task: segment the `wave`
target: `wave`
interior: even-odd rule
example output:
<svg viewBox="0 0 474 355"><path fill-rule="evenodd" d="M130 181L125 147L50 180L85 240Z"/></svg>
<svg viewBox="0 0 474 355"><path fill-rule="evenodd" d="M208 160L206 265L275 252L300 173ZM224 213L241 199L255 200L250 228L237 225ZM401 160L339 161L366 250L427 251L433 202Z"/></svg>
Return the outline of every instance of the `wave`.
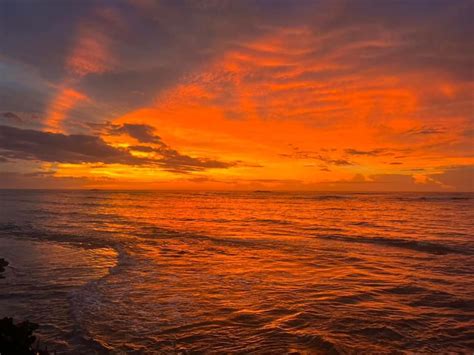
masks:
<svg viewBox="0 0 474 355"><path fill-rule="evenodd" d="M12 222L8 222L4 223L0 223L0 232L2 232L15 231L20 229L20 226Z"/></svg>
<svg viewBox="0 0 474 355"><path fill-rule="evenodd" d="M413 301L409 302L409 305L413 307L424 307L428 306L432 308L444 308L461 310L464 312L469 313L474 311L474 301L470 299L466 299L458 297L450 293L438 291L433 291Z"/></svg>
<svg viewBox="0 0 474 355"><path fill-rule="evenodd" d="M27 238L38 240L44 240L69 244L73 246L84 248L101 248L105 247L116 248L119 242L112 239L102 238L89 234L79 234L52 230L34 227L31 223L20 225L10 222L5 223L0 223L0 237L3 235L8 237Z"/></svg>
<svg viewBox="0 0 474 355"><path fill-rule="evenodd" d="M412 250L415 251L438 255L454 254L469 255L474 255L474 251L469 249L445 245L431 242L410 240L395 238L373 237L368 237L356 236L352 237L341 235L332 235L322 236L318 236L318 238L338 241L350 243L359 243L393 247Z"/></svg>
<svg viewBox="0 0 474 355"><path fill-rule="evenodd" d="M402 334L391 327L383 325L373 325L375 326L363 327L354 331L364 336L371 337L376 336L376 337L385 339L394 340L400 340L404 338Z"/></svg>
<svg viewBox="0 0 474 355"><path fill-rule="evenodd" d="M381 225L372 222L364 221L359 221L355 222L349 223L354 226L367 227L379 228L380 226Z"/></svg>
<svg viewBox="0 0 474 355"><path fill-rule="evenodd" d="M91 319L91 314L86 314L87 311L93 311L101 307L102 295L100 291L100 286L110 277L117 274L122 270L133 266L134 260L132 256L122 247L115 246L117 254L115 265L108 269L108 273L100 278L90 281L75 291L70 294L69 300L71 307L71 314L74 325L74 338L78 339L82 344L89 348L93 348L101 353L109 353L112 349L103 342L94 338L94 337L88 330L85 321Z"/></svg>
<svg viewBox="0 0 474 355"><path fill-rule="evenodd" d="M354 198L354 197L346 195L318 195L314 196L306 197L305 199L320 201L345 200L349 200Z"/></svg>
<svg viewBox="0 0 474 355"><path fill-rule="evenodd" d="M426 288L418 286L412 285L399 285L383 290L386 292L391 294L402 295L408 295L425 293L431 291Z"/></svg>
<svg viewBox="0 0 474 355"><path fill-rule="evenodd" d="M450 201L454 202L459 201L469 201L474 199L474 197L465 195L461 196L454 196L451 195L447 196L407 196L395 197L394 199L398 201L409 202L441 202Z"/></svg>
<svg viewBox="0 0 474 355"><path fill-rule="evenodd" d="M272 224L285 225L289 225L293 224L291 221L279 219L263 218L251 218L243 220L243 222L253 222L263 224Z"/></svg>
<svg viewBox="0 0 474 355"><path fill-rule="evenodd" d="M346 230L345 228L339 227L333 227L321 225L311 225L313 226L302 227L300 228L304 231L307 231L312 232L310 231L329 232L345 232Z"/></svg>

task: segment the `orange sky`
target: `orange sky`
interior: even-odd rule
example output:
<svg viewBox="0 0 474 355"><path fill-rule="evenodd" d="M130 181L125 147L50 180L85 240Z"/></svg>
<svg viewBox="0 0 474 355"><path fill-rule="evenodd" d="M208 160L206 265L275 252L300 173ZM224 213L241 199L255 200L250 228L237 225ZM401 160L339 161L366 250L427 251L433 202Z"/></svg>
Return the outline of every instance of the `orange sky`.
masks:
<svg viewBox="0 0 474 355"><path fill-rule="evenodd" d="M393 9L360 15L341 2L328 3L316 10L312 4L300 4L301 9L262 9L274 16L274 20L259 20L251 6L247 5L228 11L210 3L203 7L184 9L188 23L176 23L179 14L173 5L142 1L115 7L94 6L70 20L74 25L65 30L66 51L49 54L63 66L57 74L44 63L23 63L17 49L1 58L10 70L18 96L28 102L32 84L48 93L37 109L12 104L3 108L2 124L16 128L3 134L9 141L0 146L1 164L6 167L2 184L10 188L15 173L18 187L142 188L191 189L389 190L465 191L473 189L473 114L472 44L467 43L463 27L458 31L446 26L472 26L461 22L463 6L434 9L428 16L419 9ZM35 150L24 144L24 135L37 140ZM391 22L398 16L405 21L403 29ZM282 18L285 11L301 20ZM83 151L76 152L78 138L84 145ZM92 137L85 143L76 134ZM30 82L25 72L35 73ZM134 25L142 19L143 29ZM53 144L60 145L55 156Z"/></svg>

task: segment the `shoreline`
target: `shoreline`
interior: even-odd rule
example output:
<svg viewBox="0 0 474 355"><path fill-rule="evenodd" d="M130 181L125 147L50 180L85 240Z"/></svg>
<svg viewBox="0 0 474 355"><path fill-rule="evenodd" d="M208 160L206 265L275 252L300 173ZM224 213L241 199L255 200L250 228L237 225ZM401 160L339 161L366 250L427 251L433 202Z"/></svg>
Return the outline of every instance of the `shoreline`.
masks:
<svg viewBox="0 0 474 355"><path fill-rule="evenodd" d="M78 329L71 307L71 299L78 290L108 274L111 268L115 266L117 261L113 253L113 249L99 249L83 248L65 243L14 236L0 236L0 255L9 261L9 266L6 271L8 277L0 279L3 286L0 290L0 296L3 300L0 306L0 319L6 317L12 317L16 320L28 320L41 326L35 332L45 345L60 352L69 352L80 346L77 342L81 337L74 331ZM100 262L101 252L108 254L108 260Z"/></svg>

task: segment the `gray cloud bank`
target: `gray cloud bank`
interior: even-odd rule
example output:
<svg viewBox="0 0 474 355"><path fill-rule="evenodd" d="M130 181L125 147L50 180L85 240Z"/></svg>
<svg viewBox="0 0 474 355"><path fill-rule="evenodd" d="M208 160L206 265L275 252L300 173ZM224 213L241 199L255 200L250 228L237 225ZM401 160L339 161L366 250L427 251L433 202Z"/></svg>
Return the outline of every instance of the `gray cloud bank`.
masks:
<svg viewBox="0 0 474 355"><path fill-rule="evenodd" d="M185 173L213 168L228 168L236 164L209 159L192 157L182 154L163 143L154 133L152 127L144 125L124 125L114 127L120 132L126 133L142 142L149 142L152 137L154 143L159 142L159 146L142 148L155 153L156 157L150 158L137 157L131 154L129 149L116 148L108 144L100 137L89 135L69 135L58 133L45 132L29 129L22 129L4 125L0 125L0 159L5 160L30 160L46 162L69 163L75 164L88 163L122 164L154 167L178 173Z"/></svg>

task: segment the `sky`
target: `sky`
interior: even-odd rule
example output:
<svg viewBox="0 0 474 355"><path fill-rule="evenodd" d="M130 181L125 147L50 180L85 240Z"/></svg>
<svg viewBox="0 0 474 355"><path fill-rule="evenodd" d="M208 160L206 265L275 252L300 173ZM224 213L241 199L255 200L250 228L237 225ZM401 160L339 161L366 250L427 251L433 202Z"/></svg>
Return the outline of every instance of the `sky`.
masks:
<svg viewBox="0 0 474 355"><path fill-rule="evenodd" d="M188 189L207 190L421 191L474 191L474 72L474 1L455 0L259 1L236 0L194 1L116 0L112 1L6 0L0 1L0 188Z"/></svg>

